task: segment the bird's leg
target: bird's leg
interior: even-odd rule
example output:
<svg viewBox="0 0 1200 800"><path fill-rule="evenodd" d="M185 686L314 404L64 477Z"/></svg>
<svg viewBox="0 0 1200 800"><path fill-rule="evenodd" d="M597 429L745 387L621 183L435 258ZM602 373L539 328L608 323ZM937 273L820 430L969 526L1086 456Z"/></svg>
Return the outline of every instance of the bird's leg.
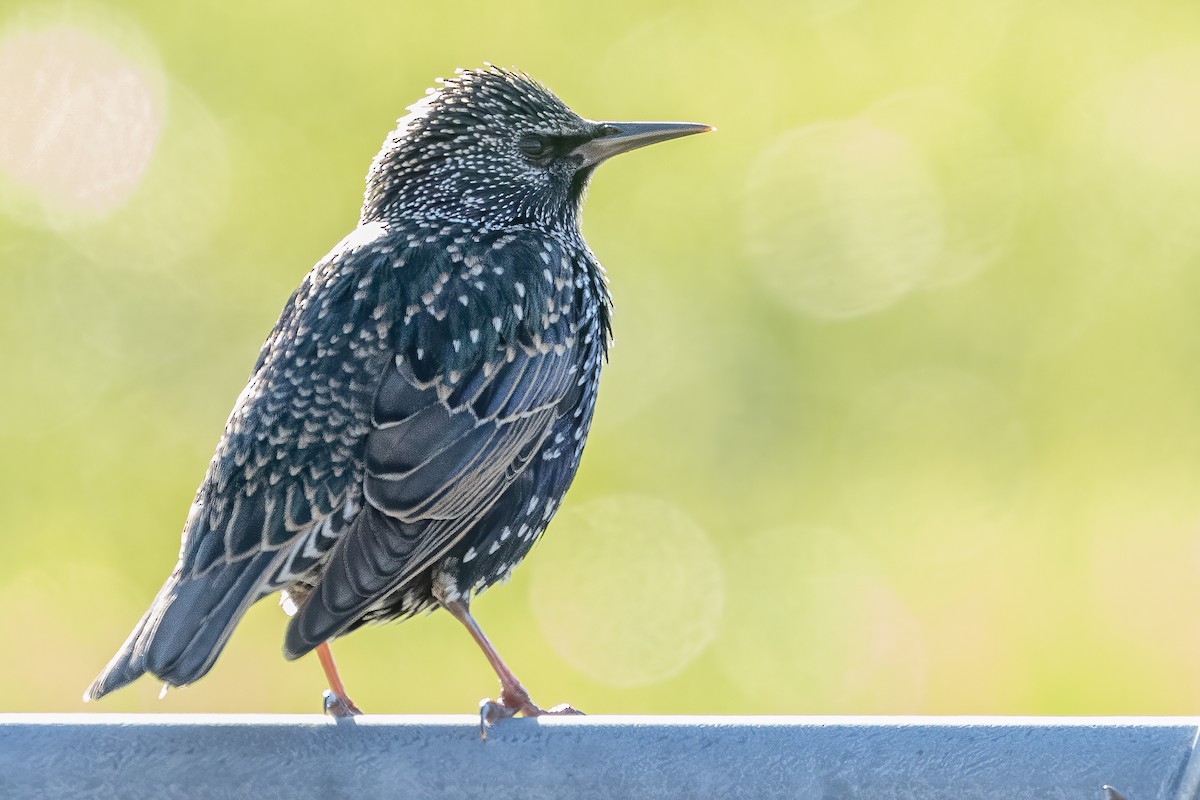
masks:
<svg viewBox="0 0 1200 800"><path fill-rule="evenodd" d="M324 706L325 712L336 718L344 718L363 714L349 697L338 672L328 642L323 642L315 648L320 662L329 684L329 688L324 694Z"/></svg>
<svg viewBox="0 0 1200 800"><path fill-rule="evenodd" d="M520 714L524 716L561 715L578 715L583 713L565 704L546 710L542 709L533 703L528 692L505 663L470 613L467 605L463 600L443 601L443 606L466 627L496 673L500 681L501 689L498 701L486 700L481 702L481 722L486 739L486 725Z"/></svg>
<svg viewBox="0 0 1200 800"><path fill-rule="evenodd" d="M499 698L500 718L512 716L519 713L534 717L542 711L532 702L528 693L514 674L508 667L472 616L466 604L461 599L444 603L445 608L466 627L496 673L501 683L501 693Z"/></svg>

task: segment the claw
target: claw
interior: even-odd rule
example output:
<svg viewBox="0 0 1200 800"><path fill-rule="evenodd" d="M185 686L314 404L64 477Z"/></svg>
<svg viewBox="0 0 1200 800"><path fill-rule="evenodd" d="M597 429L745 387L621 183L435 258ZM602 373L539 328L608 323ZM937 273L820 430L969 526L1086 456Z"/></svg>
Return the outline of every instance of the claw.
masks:
<svg viewBox="0 0 1200 800"><path fill-rule="evenodd" d="M486 742L488 729L494 724L502 720L514 717L518 710L491 699L485 698L479 703L480 715L480 731L482 740Z"/></svg>
<svg viewBox="0 0 1200 800"><path fill-rule="evenodd" d="M351 718L363 713L350 698L327 689L323 694L324 712L338 720Z"/></svg>
<svg viewBox="0 0 1200 800"><path fill-rule="evenodd" d="M506 692L502 692L498 701L486 698L480 701L480 725L481 739L486 741L489 728L502 720L520 715L526 717L557 716L584 716L584 712L580 711L565 703L557 705L549 709L542 709L533 704L523 688L519 687L512 697Z"/></svg>

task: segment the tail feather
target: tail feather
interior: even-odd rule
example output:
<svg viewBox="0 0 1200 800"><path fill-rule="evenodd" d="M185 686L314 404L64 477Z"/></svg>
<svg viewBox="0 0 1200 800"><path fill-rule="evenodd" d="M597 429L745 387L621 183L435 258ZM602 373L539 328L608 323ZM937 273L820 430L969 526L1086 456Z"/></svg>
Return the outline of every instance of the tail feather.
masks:
<svg viewBox="0 0 1200 800"><path fill-rule="evenodd" d="M276 553L266 552L199 576L182 577L179 568L167 579L151 606L114 657L84 693L84 701L97 699L132 682L148 672L174 687L194 683L209 671L243 615L253 603L271 592L264 586Z"/></svg>

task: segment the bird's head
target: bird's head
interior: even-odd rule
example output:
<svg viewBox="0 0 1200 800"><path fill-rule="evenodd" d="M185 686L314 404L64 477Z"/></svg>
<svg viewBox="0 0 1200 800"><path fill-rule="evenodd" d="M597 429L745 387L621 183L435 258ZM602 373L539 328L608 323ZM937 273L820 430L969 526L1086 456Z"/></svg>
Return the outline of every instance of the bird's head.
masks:
<svg viewBox="0 0 1200 800"><path fill-rule="evenodd" d="M479 70L462 70L432 89L401 118L374 161L368 176L362 219L417 218L495 227L530 224L551 228L578 225L578 210L593 169L606 158L649 144L709 130L710 126L691 123L636 122L628 123L597 122L581 118L542 85L523 74L490 66Z"/></svg>

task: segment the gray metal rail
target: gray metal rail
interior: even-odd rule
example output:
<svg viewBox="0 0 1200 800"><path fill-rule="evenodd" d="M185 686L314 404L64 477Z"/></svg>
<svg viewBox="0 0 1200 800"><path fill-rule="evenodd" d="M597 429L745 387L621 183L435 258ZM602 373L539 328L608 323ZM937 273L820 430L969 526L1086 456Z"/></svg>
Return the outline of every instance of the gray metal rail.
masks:
<svg viewBox="0 0 1200 800"><path fill-rule="evenodd" d="M1123 796L1129 800L1200 800L1200 756L1193 758L1200 720L1189 718L584 717L505 721L491 729L487 742L481 740L477 720L467 716L367 716L341 725L321 716L28 715L0 713L0 799L283 798L290 800L353 798L647 798L799 798L817 800L949 800L1051 798L1098 800Z"/></svg>

